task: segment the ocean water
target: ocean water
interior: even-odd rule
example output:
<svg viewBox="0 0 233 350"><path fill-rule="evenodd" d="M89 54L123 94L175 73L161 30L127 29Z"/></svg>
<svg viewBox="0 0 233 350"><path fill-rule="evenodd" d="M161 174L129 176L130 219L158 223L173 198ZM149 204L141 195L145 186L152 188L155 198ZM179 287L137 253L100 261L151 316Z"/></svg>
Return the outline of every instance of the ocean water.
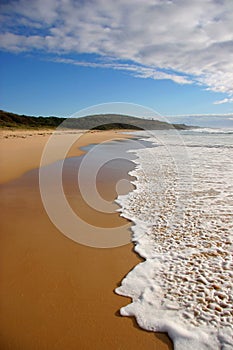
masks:
<svg viewBox="0 0 233 350"><path fill-rule="evenodd" d="M233 129L196 129L187 131L147 131L135 133L141 138L153 143L153 147L131 150L136 156L136 168L130 174L136 177L135 190L127 195L119 196L117 201L121 206L121 215L133 221L132 240L135 246L135 251L146 260L137 265L122 281L116 292L132 298L132 302L120 310L122 316L134 316L139 326L146 330L167 332L172 339L176 350L201 349L199 350L233 349L233 263L232 259L233 239Z"/></svg>

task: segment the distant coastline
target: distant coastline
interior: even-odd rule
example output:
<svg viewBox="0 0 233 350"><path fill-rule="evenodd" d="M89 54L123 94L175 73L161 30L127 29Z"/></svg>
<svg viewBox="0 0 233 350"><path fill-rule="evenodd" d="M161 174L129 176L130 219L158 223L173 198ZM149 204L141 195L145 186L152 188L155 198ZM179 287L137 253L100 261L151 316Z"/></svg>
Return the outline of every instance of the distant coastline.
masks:
<svg viewBox="0 0 233 350"><path fill-rule="evenodd" d="M39 117L15 114L13 113L0 110L0 128L3 129L54 129L58 127L62 124L62 128L88 130L92 129L97 130L125 129L144 130L160 130L173 129L184 130L194 128L194 126L188 126L184 124L170 124L166 122L150 119L139 118L125 115L111 114L105 114L93 115L77 118L65 118L52 116L48 117L39 116Z"/></svg>

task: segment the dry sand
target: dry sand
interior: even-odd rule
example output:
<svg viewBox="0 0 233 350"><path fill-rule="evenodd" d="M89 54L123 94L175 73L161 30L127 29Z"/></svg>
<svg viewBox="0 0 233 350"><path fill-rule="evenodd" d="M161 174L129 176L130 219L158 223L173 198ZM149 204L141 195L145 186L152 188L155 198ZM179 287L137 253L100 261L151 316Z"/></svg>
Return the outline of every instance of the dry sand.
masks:
<svg viewBox="0 0 233 350"><path fill-rule="evenodd" d="M53 133L53 130L2 130L0 133L0 183L8 181L23 175L26 171L39 167L44 146ZM78 148L93 143L97 143L114 139L120 139L130 137L126 135L121 135L116 131L88 131L90 132L76 130L74 131L71 130L67 131L57 131L56 134L59 139L59 146L62 148L66 142L76 136L78 140L72 146L67 156L78 156L85 153ZM50 159L50 163L54 162L59 159L59 153L54 150L52 159ZM59 137L61 133L63 137Z"/></svg>
<svg viewBox="0 0 233 350"><path fill-rule="evenodd" d="M109 349L113 350L150 349L172 349L169 338L162 334L155 335L139 329L133 319L119 316L119 308L128 303L129 299L114 294L114 290L127 272L141 260L134 252L132 244L112 249L98 249L80 245L63 236L50 221L41 202L38 183L38 168L43 148L50 135L50 131L30 132L2 133L1 140L1 208L0 303L0 348L16 350L73 349ZM114 131L108 132L96 132L85 134L68 154L73 156L82 154L78 147L91 143L96 143L121 137ZM113 200L115 196L114 185L115 178L109 169L102 170L102 181L98 185L101 196ZM128 223L117 214L99 214L91 211L93 225L110 227ZM72 207L84 216L90 209L82 203L80 193L76 190ZM67 182L65 177L64 185L67 194L70 190L70 176L67 172ZM122 163L122 172L127 172L131 165Z"/></svg>

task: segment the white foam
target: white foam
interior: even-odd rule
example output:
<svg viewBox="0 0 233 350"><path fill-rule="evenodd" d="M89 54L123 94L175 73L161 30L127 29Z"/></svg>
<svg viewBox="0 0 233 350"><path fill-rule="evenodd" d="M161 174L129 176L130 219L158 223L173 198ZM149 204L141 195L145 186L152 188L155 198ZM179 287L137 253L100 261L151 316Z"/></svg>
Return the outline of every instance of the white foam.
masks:
<svg viewBox="0 0 233 350"><path fill-rule="evenodd" d="M137 189L125 196L119 196L118 201L121 206L121 215L132 220L135 224L132 228L132 239L135 245L135 249L146 261L136 266L126 277L116 292L132 298L132 303L121 309L121 315L134 316L141 327L148 330L167 332L173 340L175 348L179 350L196 348L203 349L233 349L233 302L232 243L233 227L232 213L233 209L233 149L228 147L217 148L204 146L208 144L213 146L213 136L208 140L202 140L200 147L191 146L190 134L187 139L189 147L185 147L182 140L178 140L168 133L160 133L150 140L156 141L157 146L153 148L137 150L136 169L130 173L138 179L134 183Z"/></svg>
<svg viewBox="0 0 233 350"><path fill-rule="evenodd" d="M193 129L188 129L191 130L193 132L199 133L216 134L233 134L233 129L231 128L195 128Z"/></svg>

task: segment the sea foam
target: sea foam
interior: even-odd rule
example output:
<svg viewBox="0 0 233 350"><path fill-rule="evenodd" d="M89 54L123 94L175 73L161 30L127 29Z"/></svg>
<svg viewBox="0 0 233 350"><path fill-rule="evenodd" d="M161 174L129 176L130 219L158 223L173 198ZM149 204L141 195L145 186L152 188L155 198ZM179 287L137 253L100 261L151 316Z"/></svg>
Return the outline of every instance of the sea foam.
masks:
<svg viewBox="0 0 233 350"><path fill-rule="evenodd" d="M232 250L233 222L232 218L233 206L233 148L224 146L232 144L232 138L227 140L219 135L202 135L183 133L182 138L171 132L158 132L146 139L154 143L154 147L132 151L137 155L136 169L129 173L136 178L134 191L125 196L119 196L117 201L121 206L121 215L133 221L132 236L136 252L146 260L138 265L123 279L120 287L115 290L118 294L132 297L132 303L120 309L122 315L135 317L140 327L152 331L167 332L172 339L176 350L198 349L233 349L233 293Z"/></svg>

